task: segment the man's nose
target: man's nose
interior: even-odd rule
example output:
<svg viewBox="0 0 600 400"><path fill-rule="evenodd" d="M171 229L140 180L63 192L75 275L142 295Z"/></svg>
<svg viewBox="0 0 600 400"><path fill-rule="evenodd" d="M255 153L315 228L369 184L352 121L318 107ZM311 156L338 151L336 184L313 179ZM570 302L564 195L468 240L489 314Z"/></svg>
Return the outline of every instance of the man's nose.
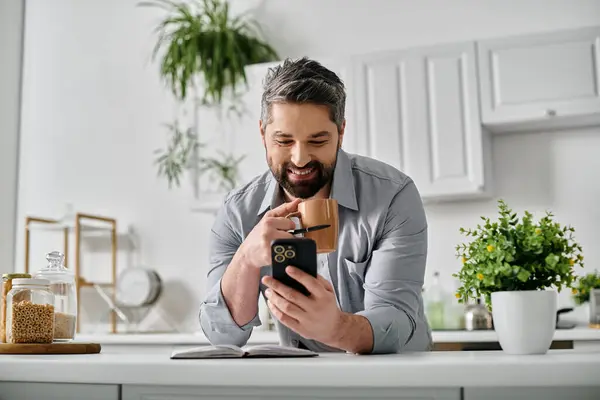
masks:
<svg viewBox="0 0 600 400"><path fill-rule="evenodd" d="M301 168L307 165L311 160L309 152L301 145L295 145L292 151L292 155L291 160L294 165Z"/></svg>

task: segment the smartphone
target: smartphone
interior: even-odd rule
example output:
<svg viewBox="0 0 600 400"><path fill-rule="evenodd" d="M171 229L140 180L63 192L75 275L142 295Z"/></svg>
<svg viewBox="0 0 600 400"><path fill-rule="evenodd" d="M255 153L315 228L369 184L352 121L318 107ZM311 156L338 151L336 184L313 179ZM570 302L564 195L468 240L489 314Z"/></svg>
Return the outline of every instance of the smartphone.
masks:
<svg viewBox="0 0 600 400"><path fill-rule="evenodd" d="M288 275L285 270L287 266L293 266L316 278L317 274L317 249L316 242L310 238L300 238L280 239L272 240L271 247L272 275L276 279L288 286L308 296L310 295L309 291L300 283Z"/></svg>

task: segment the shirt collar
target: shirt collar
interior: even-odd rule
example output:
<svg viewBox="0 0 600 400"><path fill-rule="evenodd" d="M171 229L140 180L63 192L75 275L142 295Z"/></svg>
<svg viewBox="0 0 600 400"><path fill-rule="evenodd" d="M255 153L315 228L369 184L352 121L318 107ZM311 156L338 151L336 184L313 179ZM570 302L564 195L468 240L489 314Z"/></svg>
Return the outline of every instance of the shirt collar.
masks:
<svg viewBox="0 0 600 400"><path fill-rule="evenodd" d="M337 200L338 204L346 208L353 210L358 210L356 195L351 162L345 150L339 149L333 180L333 184L330 197ZM283 200L279 184L271 172L271 178L267 187L264 197L257 214L261 214L270 208L274 208L281 204Z"/></svg>

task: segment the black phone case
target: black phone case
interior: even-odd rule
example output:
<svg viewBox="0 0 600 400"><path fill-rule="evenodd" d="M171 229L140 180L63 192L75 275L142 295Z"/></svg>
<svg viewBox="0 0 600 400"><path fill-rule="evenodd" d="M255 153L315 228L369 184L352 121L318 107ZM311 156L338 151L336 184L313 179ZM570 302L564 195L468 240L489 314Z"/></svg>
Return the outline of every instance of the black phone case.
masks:
<svg viewBox="0 0 600 400"><path fill-rule="evenodd" d="M277 239L272 242L271 247L272 274L274 278L307 296L310 294L304 286L287 274L285 270L287 266L293 266L300 269L313 277L317 277L317 246L314 240L306 238L292 238L290 239Z"/></svg>

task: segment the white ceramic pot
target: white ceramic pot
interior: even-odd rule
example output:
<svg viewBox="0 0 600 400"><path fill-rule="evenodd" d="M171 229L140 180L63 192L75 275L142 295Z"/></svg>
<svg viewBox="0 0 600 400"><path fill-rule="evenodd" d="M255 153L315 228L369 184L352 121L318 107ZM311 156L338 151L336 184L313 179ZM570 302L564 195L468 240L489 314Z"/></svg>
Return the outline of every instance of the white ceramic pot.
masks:
<svg viewBox="0 0 600 400"><path fill-rule="evenodd" d="M535 291L509 291L492 293L492 310L494 327L503 351L510 354L545 354L549 349L553 339L556 327L557 293L553 290Z"/></svg>

